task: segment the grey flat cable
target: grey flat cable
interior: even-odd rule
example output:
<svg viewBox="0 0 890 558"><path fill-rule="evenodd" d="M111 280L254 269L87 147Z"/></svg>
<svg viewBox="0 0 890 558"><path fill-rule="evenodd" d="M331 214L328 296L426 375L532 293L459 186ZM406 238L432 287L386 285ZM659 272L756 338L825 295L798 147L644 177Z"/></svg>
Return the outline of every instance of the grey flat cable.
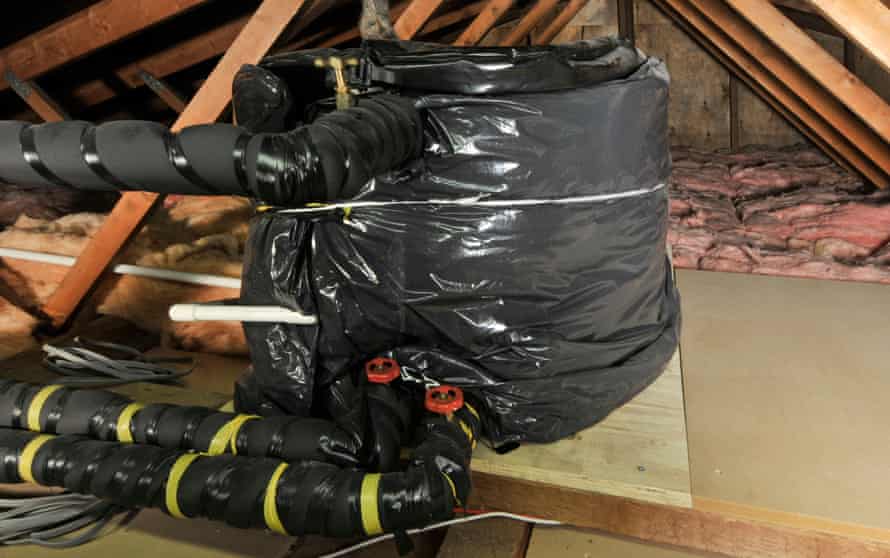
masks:
<svg viewBox="0 0 890 558"><path fill-rule="evenodd" d="M32 544L54 548L69 548L95 539L114 516L127 510L94 497L67 493L47 497L15 498L0 499L0 545L11 545ZM68 539L64 536L84 530Z"/></svg>
<svg viewBox="0 0 890 558"><path fill-rule="evenodd" d="M183 370L172 369L160 365L161 363L192 362L191 358L151 357L138 350L128 346L114 343L94 341L76 337L71 346L59 347L47 344L42 347L45 354L44 363L48 368L64 376L53 383L57 384L78 387L88 387L118 385L141 382L150 382L165 383L174 382L190 373L193 369ZM96 350L112 351L125 355L125 359L115 359L100 353Z"/></svg>

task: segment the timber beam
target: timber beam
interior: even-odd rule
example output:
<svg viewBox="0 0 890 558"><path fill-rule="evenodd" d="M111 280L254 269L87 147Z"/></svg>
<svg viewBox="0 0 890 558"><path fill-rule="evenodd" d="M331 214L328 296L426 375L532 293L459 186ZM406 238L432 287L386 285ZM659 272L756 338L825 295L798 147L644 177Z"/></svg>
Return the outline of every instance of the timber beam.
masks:
<svg viewBox="0 0 890 558"><path fill-rule="evenodd" d="M46 122L56 122L69 119L67 113L37 84L32 80L22 80L11 70L7 69L3 76L5 80L12 88L17 95L25 101L32 110Z"/></svg>
<svg viewBox="0 0 890 558"><path fill-rule="evenodd" d="M42 308L42 313L50 318L53 326L58 328L64 325L92 290L117 255L139 230L151 213L163 201L163 195L134 191L125 193L80 255L57 289ZM244 63L257 63L266 53L299 10L305 0L264 0L237 38L177 120L172 129L176 131L188 126L214 122L219 118L231 100L231 84L236 73Z"/></svg>
<svg viewBox="0 0 890 558"><path fill-rule="evenodd" d="M791 123L842 164L854 168L879 187L890 187L890 145L864 122L850 113L849 109L743 17L724 3L705 0L654 0L696 39L748 83L774 107L781 107L780 112L788 117ZM795 25L786 19L788 26Z"/></svg>
<svg viewBox="0 0 890 558"><path fill-rule="evenodd" d="M479 14L454 42L455 46L472 46L478 44L504 14L512 7L514 0L489 0L483 9Z"/></svg>
<svg viewBox="0 0 890 558"><path fill-rule="evenodd" d="M103 0L31 35L24 39L0 50L0 69L14 71L20 79L25 80L33 78L71 61L75 60L206 2L208 0ZM0 79L0 91L7 89L10 85L5 79Z"/></svg>
<svg viewBox="0 0 890 558"><path fill-rule="evenodd" d="M559 2L559 0L538 0L532 7L519 21L516 26L500 43L501 46L515 46L520 45L537 25L549 14L554 10Z"/></svg>
<svg viewBox="0 0 890 558"><path fill-rule="evenodd" d="M816 520L793 514L770 514L765 509L756 514L716 512L712 509L731 510L731 506L716 506L712 501L702 510L695 504L690 508L666 505L488 474L474 473L471 502L485 509L499 510L560 521L571 526L594 529L651 543L667 545L740 558L811 558L819 556L855 556L859 558L876 558L890 556L890 534L878 529L861 528L829 521Z"/></svg>
<svg viewBox="0 0 890 558"><path fill-rule="evenodd" d="M403 40L409 40L415 36L432 16L435 11L440 7L444 0L412 0L404 11L397 20L394 26L394 30L397 36Z"/></svg>
<svg viewBox="0 0 890 558"><path fill-rule="evenodd" d="M816 8L822 16L833 23L837 29L858 45L865 52L881 65L885 71L890 72L890 40L887 35L890 30L890 9L879 0L858 0L854 3L847 0L810 0L810 4Z"/></svg>
<svg viewBox="0 0 890 558"><path fill-rule="evenodd" d="M584 6L588 4L589 0L571 0L563 9L547 26L542 32L535 37L534 43L540 45L546 45L551 43L555 38L571 21Z"/></svg>

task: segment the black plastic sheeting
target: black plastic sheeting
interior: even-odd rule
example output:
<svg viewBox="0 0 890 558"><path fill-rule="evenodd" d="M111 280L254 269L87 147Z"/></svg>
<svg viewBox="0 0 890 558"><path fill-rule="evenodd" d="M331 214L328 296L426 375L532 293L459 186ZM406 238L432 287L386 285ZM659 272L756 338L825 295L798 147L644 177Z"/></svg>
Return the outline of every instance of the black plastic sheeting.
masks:
<svg viewBox="0 0 890 558"><path fill-rule="evenodd" d="M330 405L331 387L375 355L393 355L407 372L464 387L468 399L481 409L487 436L496 447L524 441L551 442L594 424L657 378L677 349L680 304L666 256L667 184L670 168L667 121L668 75L662 61L644 57L616 39L567 46L506 49L430 49L373 43L357 79L390 79L423 110L426 148L423 157L395 171L377 175L358 195L343 204L259 215L252 223L243 278L241 303L282 305L318 315L318 326L244 324L254 365L238 386L238 407L263 414L308 414ZM301 87L290 75L303 75L305 56L277 57L263 67L282 77L276 86Z"/></svg>

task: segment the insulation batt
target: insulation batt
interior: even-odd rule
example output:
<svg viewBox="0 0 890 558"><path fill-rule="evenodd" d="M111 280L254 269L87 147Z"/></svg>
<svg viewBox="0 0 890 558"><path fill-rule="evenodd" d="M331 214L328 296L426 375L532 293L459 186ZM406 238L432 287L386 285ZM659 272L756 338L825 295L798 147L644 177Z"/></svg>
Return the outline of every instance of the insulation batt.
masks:
<svg viewBox="0 0 890 558"><path fill-rule="evenodd" d="M244 198L221 198L185 197L157 212L121 258L122 263L234 277L240 276L248 218L253 210ZM129 276L119 276L104 284L98 309L100 313L128 319L145 329L164 335L167 345L180 349L230 354L246 354L247 350L241 326L236 322L220 322L171 324L166 315L170 305L183 302L200 302L238 297L238 290L200 286ZM36 345L29 333L38 322L34 317L36 310L55 290L69 268L3 257L0 261L0 318L4 342L0 347L1 358ZM94 213L75 213L51 220L19 216L13 225L0 232L0 247L12 248L76 257L105 219L105 215Z"/></svg>
<svg viewBox="0 0 890 558"><path fill-rule="evenodd" d="M670 239L675 266L682 268L812 278L890 283L890 193L876 190L844 170L813 148L797 146L782 150L770 150L752 146L735 152L705 152L683 148L673 149L674 168L671 181Z"/></svg>

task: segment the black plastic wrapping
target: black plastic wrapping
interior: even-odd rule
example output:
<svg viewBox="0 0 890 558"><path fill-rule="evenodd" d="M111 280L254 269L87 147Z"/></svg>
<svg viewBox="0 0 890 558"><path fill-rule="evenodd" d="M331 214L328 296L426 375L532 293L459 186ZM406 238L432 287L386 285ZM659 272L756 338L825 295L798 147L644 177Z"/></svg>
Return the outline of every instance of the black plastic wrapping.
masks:
<svg viewBox="0 0 890 558"><path fill-rule="evenodd" d="M485 417L487 435L496 446L523 441L550 442L597 422L657 378L677 348L680 306L666 255L667 183L670 171L667 121L668 77L664 64L611 40L555 48L460 49L371 44L365 73L381 79L389 72L424 112L425 156L394 171L376 175L357 196L331 207L259 215L252 223L243 278L242 299L245 303L282 305L318 315L318 326L245 325L255 367L239 384L239 405L254 412L307 414L329 395L327 388L371 357L392 354L406 371L461 386ZM533 93L527 92L533 76L548 77L540 62L559 58L563 64ZM285 76L281 57L266 67ZM413 72L426 73L425 79L411 82Z"/></svg>
<svg viewBox="0 0 890 558"><path fill-rule="evenodd" d="M469 48L417 42L369 41L366 48L372 62L369 71L371 81L419 91L454 93L472 95L484 94L491 95L542 92L578 88L626 77L634 72L645 58L627 42L612 36L596 40L580 42L569 45Z"/></svg>

